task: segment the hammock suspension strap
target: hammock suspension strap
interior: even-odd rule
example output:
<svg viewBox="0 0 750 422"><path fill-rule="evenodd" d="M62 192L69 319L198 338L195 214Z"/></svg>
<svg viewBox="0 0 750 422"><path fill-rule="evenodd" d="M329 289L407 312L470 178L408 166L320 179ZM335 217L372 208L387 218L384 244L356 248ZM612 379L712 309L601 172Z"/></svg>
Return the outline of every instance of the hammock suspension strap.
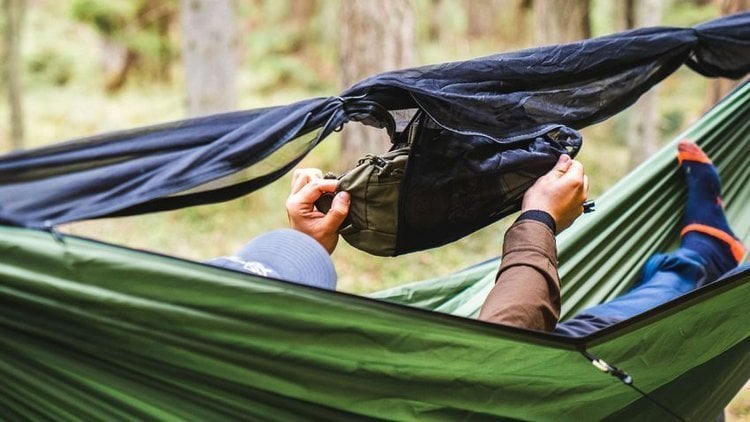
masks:
<svg viewBox="0 0 750 422"><path fill-rule="evenodd" d="M610 375L620 380L624 384L628 386L645 398L663 410L677 420L683 422L686 420L676 413L634 385L632 376L623 370L616 367L599 358L585 350L580 350L581 354L589 360L593 366L601 371Z"/></svg>

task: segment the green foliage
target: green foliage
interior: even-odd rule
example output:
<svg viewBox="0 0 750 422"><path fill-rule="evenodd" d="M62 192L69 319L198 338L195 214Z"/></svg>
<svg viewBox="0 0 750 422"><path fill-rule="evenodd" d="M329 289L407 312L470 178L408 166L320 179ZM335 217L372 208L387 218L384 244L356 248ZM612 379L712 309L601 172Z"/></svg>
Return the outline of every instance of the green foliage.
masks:
<svg viewBox="0 0 750 422"><path fill-rule="evenodd" d="M664 24L671 26L691 26L712 18L718 14L716 9L719 2L687 0L673 0L668 13L664 14Z"/></svg>
<svg viewBox="0 0 750 422"><path fill-rule="evenodd" d="M75 0L71 8L71 14L76 20L93 25L97 31L106 36L114 36L121 32L128 25L128 21L134 17L135 13L134 2L126 0Z"/></svg>
<svg viewBox="0 0 750 422"><path fill-rule="evenodd" d="M77 21L90 25L109 43L124 47L133 58L121 71L126 73L131 70L131 65L142 74L157 80L168 80L171 61L176 55L176 48L170 28L177 14L177 0L75 0L70 9L71 16ZM108 86L114 89L119 89L121 84Z"/></svg>
<svg viewBox="0 0 750 422"><path fill-rule="evenodd" d="M670 137L676 135L678 131L685 126L685 122L686 118L684 111L680 110L671 110L664 113L662 117L661 132L665 134Z"/></svg>
<svg viewBox="0 0 750 422"><path fill-rule="evenodd" d="M298 87L316 93L331 92L339 89L338 78L334 77L335 69L337 35L332 24L337 18L338 1L314 2L307 6L313 11L310 15L295 13L292 2L284 1L273 2L241 2L238 12L239 18L243 23L241 32L243 45L249 46L244 65L252 75L254 88L262 95L267 95L277 90Z"/></svg>
<svg viewBox="0 0 750 422"><path fill-rule="evenodd" d="M37 52L27 59L26 65L28 73L34 84L39 84L57 86L63 86L69 83L73 77L74 71L74 64L71 56L48 48Z"/></svg>
<svg viewBox="0 0 750 422"><path fill-rule="evenodd" d="M133 31L133 33L126 37L123 37L127 46L133 50L138 52L141 57L157 61L161 58L163 54L175 55L174 46L169 42L165 42L162 36L154 31Z"/></svg>

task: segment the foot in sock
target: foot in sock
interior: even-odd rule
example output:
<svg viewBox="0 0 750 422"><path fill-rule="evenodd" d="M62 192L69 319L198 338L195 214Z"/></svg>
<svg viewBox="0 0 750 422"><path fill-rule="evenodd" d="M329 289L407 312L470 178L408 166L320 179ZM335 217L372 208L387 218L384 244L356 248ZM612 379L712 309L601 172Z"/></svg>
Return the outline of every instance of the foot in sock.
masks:
<svg viewBox="0 0 750 422"><path fill-rule="evenodd" d="M681 140L678 146L678 161L685 178L688 192L685 210L684 226L682 232L682 246L694 250L711 261L719 275L737 266L744 256L745 249L741 241L737 239L731 229L724 213L721 197L721 187L719 175L716 168L706 154L694 142L687 140Z"/></svg>

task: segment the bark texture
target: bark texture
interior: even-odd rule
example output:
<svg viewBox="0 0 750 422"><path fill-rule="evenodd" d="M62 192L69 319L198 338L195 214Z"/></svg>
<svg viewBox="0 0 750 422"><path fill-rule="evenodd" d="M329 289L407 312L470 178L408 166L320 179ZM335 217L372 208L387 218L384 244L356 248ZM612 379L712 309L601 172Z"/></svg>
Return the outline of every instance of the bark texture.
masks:
<svg viewBox="0 0 750 422"><path fill-rule="evenodd" d="M413 66L414 62L414 12L409 0L349 0L341 2L340 17L340 70L344 89L366 77L380 72ZM359 158L366 153L380 153L386 150L390 142L384 130L378 130L359 124L350 123L343 129L340 170L348 169L354 166Z"/></svg>
<svg viewBox="0 0 750 422"><path fill-rule="evenodd" d="M189 116L197 116L234 110L237 104L236 91L237 47L238 42L235 27L235 5L233 0L180 0L180 9L183 44L183 57L186 75L187 91L187 105Z"/></svg>
<svg viewBox="0 0 750 422"><path fill-rule="evenodd" d="M661 143L659 102L658 98L660 89L657 84L643 95L630 109L627 134L627 143L630 154L629 167L633 168L654 154L658 150ZM660 0L634 0L634 21L636 27L659 26L662 21L664 2Z"/></svg>
<svg viewBox="0 0 750 422"><path fill-rule="evenodd" d="M711 81L709 85L709 91L707 97L707 105L709 108L724 97L733 89L745 80L748 80L748 76L740 80L733 80L725 78L717 78ZM715 0L719 8L721 15L728 15L750 10L750 0Z"/></svg>
<svg viewBox="0 0 750 422"><path fill-rule="evenodd" d="M533 5L535 36L535 45L563 44L591 37L591 31L589 17L590 0L567 0L563 2L558 0L534 0Z"/></svg>
<svg viewBox="0 0 750 422"><path fill-rule="evenodd" d="M4 34L3 38L4 64L3 68L9 108L9 122L10 148L14 150L24 148L24 116L22 98L22 84L21 39L21 29L26 7L26 0L3 0L3 9L4 15L3 30Z"/></svg>

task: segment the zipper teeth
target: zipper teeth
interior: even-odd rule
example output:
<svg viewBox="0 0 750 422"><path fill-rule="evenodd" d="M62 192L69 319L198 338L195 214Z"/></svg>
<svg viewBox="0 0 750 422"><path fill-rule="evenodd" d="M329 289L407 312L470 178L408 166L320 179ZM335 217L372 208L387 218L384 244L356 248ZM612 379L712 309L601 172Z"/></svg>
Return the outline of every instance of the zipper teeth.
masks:
<svg viewBox="0 0 750 422"><path fill-rule="evenodd" d="M335 178L339 180L339 181L350 173L355 169L363 165L368 161L372 164L373 161L378 158L382 158L383 157L372 154L367 154L359 160L356 166L345 171ZM394 158L403 155L409 155L409 151L410 147L406 146L386 153L383 155L389 154L393 154ZM387 162L392 162L394 159L382 159Z"/></svg>
<svg viewBox="0 0 750 422"><path fill-rule="evenodd" d="M413 93L409 93L421 109L417 111L417 115L421 111L424 115L415 116L413 122L413 126L410 130L409 136L407 140L408 144L403 148L407 153L407 160L401 173L401 180L398 187L399 191L397 202L396 227L396 241L393 247L393 256L399 255L403 250L402 242L398 240L404 238L405 231L402 218L405 218L406 200L406 196L403 191L411 179L412 174L409 170L409 162L408 157L411 157L412 149L415 143L424 130L425 116L432 118L426 111L422 105L414 98Z"/></svg>

